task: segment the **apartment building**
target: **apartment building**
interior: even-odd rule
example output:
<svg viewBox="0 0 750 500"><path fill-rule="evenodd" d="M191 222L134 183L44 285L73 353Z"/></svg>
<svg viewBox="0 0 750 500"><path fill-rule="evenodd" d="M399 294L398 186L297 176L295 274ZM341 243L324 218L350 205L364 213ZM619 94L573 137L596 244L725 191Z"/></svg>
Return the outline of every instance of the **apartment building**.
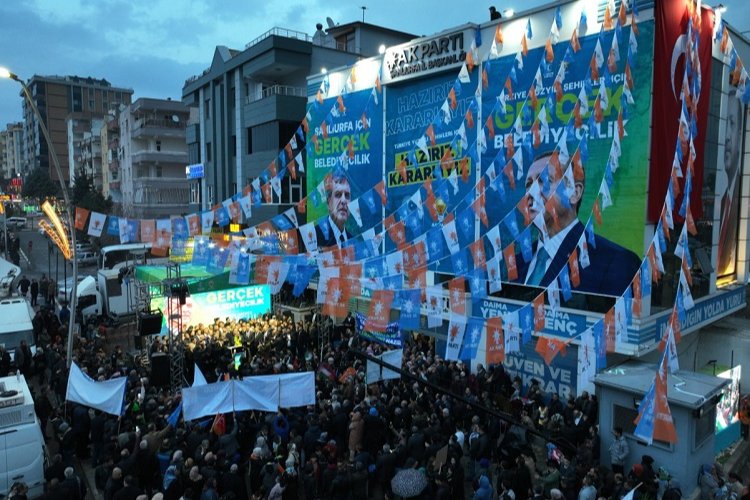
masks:
<svg viewBox="0 0 750 500"><path fill-rule="evenodd" d="M23 174L21 158L22 158L23 130L23 124L19 122L17 123L11 123L7 125L5 130L0 130L0 176L6 180L15 177L19 174Z"/></svg>
<svg viewBox="0 0 750 500"><path fill-rule="evenodd" d="M46 76L34 75L27 83L33 99L50 134L52 144L59 160L62 174L66 182L71 182L74 176L76 154L71 155L71 144L75 144L75 138L69 140L69 130L73 130L74 134L80 134L79 140L83 138L83 133L91 130L91 119L102 119L110 108L119 104L129 104L133 93L132 89L112 86L107 80L75 76ZM47 143L44 139L37 119L28 103L24 100L23 150L22 159L25 171L39 167L49 170L51 179L55 181L59 179L53 163Z"/></svg>
<svg viewBox="0 0 750 500"><path fill-rule="evenodd" d="M188 212L190 188L185 172L188 161L186 138L186 128L190 110L182 103L177 101L147 98L139 98L131 104L120 109L116 127L111 119L107 124L108 145L108 189L110 193L119 187L119 195L112 197L117 201L121 194L121 211L124 216L138 218L161 217Z"/></svg>
<svg viewBox="0 0 750 500"><path fill-rule="evenodd" d="M187 80L182 90L183 102L196 112L196 118L188 124L187 137L189 164L203 163L205 178L190 181L197 195L196 206L205 209L234 195L261 173L293 136L305 114L307 98L306 76L320 72L322 68L333 68L352 64L360 58L377 54L380 47L397 44L413 39L414 35L359 22L323 29L321 25L313 36L300 32L276 27L262 34L250 42L240 51L221 46L216 47L211 66L202 73ZM253 213L253 219L264 220L286 209L305 196L304 178L299 177L297 182L285 177L280 198L274 194L274 204L261 207Z"/></svg>

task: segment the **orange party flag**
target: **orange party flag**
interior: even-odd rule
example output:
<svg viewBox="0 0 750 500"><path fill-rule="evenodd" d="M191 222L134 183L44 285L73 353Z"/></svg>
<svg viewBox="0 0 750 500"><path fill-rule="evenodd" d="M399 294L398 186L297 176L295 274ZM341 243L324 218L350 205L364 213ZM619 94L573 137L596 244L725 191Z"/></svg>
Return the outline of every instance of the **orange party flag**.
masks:
<svg viewBox="0 0 750 500"><path fill-rule="evenodd" d="M515 256L515 245L512 241L511 244L503 250L503 255L507 270L507 279L510 281L514 281L518 279L518 273Z"/></svg>
<svg viewBox="0 0 750 500"><path fill-rule="evenodd" d="M501 364L505 359L505 346L502 320L501 316L488 318L486 322L486 361L488 365Z"/></svg>

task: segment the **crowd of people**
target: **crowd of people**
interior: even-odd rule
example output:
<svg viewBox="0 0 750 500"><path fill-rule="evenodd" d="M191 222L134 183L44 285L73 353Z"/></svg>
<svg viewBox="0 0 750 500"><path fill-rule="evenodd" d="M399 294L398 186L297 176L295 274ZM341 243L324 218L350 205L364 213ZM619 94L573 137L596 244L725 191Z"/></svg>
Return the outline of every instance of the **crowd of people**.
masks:
<svg viewBox="0 0 750 500"><path fill-rule="evenodd" d="M442 360L431 338L418 335L405 340L401 378L365 385L366 355L377 356L388 348L357 337L351 317L339 328L321 314L296 323L290 316L272 315L238 321L226 319L184 331L186 379L191 382L195 365L210 383L222 378L312 370L317 372L315 406L283 409L277 413L245 412L190 422L168 422L181 397L150 381L150 368L142 359L107 341L103 332L75 339L73 360L96 381L127 377L126 407L120 418L64 401L67 378L64 344L68 326L50 310L42 308L34 320L38 349L25 375L39 388L35 400L42 427L58 449L46 472L48 499L83 499L87 485L74 469L78 462L94 468L94 489L106 499L343 499L408 497L447 499L575 499L621 498L636 487L633 498L680 498L679 486L661 480L650 456L626 471L622 466L629 451L611 448L607 459L601 460L597 397L584 393L563 401L557 394L545 394L538 382L526 389L501 366L478 367L474 374L465 363ZM150 354L169 349L166 342L157 338L149 345ZM511 413L518 426L496 417L501 412Z"/></svg>

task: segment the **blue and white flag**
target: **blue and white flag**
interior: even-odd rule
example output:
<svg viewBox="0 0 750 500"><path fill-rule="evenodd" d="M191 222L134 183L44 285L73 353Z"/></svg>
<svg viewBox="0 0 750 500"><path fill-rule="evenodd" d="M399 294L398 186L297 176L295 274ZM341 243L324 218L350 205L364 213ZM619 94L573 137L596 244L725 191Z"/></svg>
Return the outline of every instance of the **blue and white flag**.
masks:
<svg viewBox="0 0 750 500"><path fill-rule="evenodd" d="M94 380L82 372L76 363L72 363L68 380L66 395L66 401L76 402L112 415L120 416L123 404L127 379L125 377L99 382Z"/></svg>

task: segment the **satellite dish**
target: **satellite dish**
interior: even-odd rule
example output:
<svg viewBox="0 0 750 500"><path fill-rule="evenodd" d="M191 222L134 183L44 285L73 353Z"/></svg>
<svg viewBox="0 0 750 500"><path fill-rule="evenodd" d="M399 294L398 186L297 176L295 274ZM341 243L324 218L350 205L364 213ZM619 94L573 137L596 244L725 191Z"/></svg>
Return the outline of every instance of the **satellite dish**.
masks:
<svg viewBox="0 0 750 500"><path fill-rule="evenodd" d="M174 123L178 123L180 122L180 118L179 116L175 114L176 115L172 115L172 120Z"/></svg>
<svg viewBox="0 0 750 500"><path fill-rule="evenodd" d="M327 17L326 20L328 28L333 28L337 25L334 22L331 18L332 17Z"/></svg>

